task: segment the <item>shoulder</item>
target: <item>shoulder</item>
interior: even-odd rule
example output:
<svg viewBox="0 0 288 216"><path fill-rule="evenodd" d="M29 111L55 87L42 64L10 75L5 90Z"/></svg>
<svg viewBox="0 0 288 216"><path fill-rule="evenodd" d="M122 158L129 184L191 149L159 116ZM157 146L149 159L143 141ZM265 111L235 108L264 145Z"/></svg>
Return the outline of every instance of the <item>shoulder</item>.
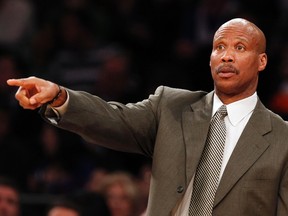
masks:
<svg viewBox="0 0 288 216"><path fill-rule="evenodd" d="M284 120L279 114L275 113L272 111L268 109L269 112L271 117L272 123L275 124L273 125L278 127L280 126L287 130L288 130L288 121Z"/></svg>
<svg viewBox="0 0 288 216"><path fill-rule="evenodd" d="M185 89L176 88L165 86L160 86L155 90L154 94L150 95L148 100L152 105L152 106L157 108L155 109L167 110L171 110L176 111L183 110L183 108L191 105L200 101L206 101L204 98L206 97L208 93L204 91L193 91Z"/></svg>
<svg viewBox="0 0 288 216"><path fill-rule="evenodd" d="M157 95L159 95L163 100L167 99L172 100L190 100L190 101L194 99L195 100L199 99L208 94L204 91L193 91L185 89L169 87L167 86L159 86L156 90L154 94Z"/></svg>
<svg viewBox="0 0 288 216"><path fill-rule="evenodd" d="M278 138L281 137L286 137L288 140L288 122L283 119L280 115L274 112L267 108L263 105L261 110L261 107L260 109L260 113L262 113L261 115L257 115L257 120L259 128L261 128L270 127L273 132Z"/></svg>

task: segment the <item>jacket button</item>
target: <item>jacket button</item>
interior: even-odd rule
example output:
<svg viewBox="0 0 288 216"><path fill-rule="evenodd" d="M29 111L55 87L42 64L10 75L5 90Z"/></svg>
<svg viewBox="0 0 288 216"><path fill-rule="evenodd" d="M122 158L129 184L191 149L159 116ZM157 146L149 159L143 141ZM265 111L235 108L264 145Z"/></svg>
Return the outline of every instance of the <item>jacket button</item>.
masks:
<svg viewBox="0 0 288 216"><path fill-rule="evenodd" d="M177 188L177 192L180 193L182 193L184 191L184 187L182 186L178 186Z"/></svg>

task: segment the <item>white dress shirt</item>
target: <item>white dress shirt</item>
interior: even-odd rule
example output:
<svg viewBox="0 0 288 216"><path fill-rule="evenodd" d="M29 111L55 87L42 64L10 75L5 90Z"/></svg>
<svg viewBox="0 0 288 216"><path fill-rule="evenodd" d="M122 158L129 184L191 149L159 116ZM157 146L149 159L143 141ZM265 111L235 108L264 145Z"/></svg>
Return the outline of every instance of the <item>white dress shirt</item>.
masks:
<svg viewBox="0 0 288 216"><path fill-rule="evenodd" d="M219 180L220 181L226 166L233 151L246 125L252 114L257 102L257 93L255 92L252 96L235 102L230 104L226 105L228 115L224 119L226 127L226 138L223 158L221 168ZM176 216L188 216L190 200L191 198L193 188L194 174L180 203L175 207L173 215ZM215 113L223 104L216 94L214 94L213 102L212 117Z"/></svg>

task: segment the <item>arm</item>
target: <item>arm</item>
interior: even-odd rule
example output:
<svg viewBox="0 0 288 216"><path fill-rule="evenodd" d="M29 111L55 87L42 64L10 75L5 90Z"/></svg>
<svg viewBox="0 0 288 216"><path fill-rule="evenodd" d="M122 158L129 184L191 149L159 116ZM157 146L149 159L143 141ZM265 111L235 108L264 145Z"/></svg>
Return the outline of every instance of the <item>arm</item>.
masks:
<svg viewBox="0 0 288 216"><path fill-rule="evenodd" d="M125 105L118 103L108 103L97 97L88 93L69 90L65 90L61 87L61 95L54 102L53 98L58 95L59 91L58 85L46 80L41 79L34 77L30 77L25 79L11 79L6 82L12 86L18 86L19 88L15 96L21 106L26 109L35 109L47 104L51 100L53 101L52 106L60 106L65 103L67 96L67 92L69 92L69 99L67 109L58 122L57 126L66 130L76 133L80 135L89 142L93 143L117 150L141 153L147 155L152 156L153 149L156 133L157 122L155 117L158 104L159 93L139 103Z"/></svg>
<svg viewBox="0 0 288 216"><path fill-rule="evenodd" d="M66 130L79 134L88 142L121 151L134 152L152 156L157 129L157 96L154 95L149 97L149 99L134 104L130 103L125 105L117 102L107 102L98 97L85 92L71 90L67 89L69 96L69 102L66 111L61 117L57 124L57 126Z"/></svg>

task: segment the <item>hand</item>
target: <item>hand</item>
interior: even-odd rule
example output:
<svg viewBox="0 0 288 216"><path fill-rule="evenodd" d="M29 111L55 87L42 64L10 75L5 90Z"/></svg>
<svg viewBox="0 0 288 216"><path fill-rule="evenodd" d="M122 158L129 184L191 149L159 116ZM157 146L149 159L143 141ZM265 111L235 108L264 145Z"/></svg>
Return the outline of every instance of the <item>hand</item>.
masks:
<svg viewBox="0 0 288 216"><path fill-rule="evenodd" d="M52 100L58 93L59 89L58 85L52 82L42 79L35 77L27 77L29 78L17 79L11 79L7 80L7 84L11 86L17 86L19 87L17 93L16 91L15 97L19 102L20 105L25 109L29 109L33 110Z"/></svg>

